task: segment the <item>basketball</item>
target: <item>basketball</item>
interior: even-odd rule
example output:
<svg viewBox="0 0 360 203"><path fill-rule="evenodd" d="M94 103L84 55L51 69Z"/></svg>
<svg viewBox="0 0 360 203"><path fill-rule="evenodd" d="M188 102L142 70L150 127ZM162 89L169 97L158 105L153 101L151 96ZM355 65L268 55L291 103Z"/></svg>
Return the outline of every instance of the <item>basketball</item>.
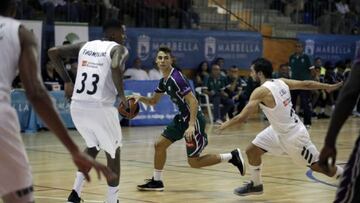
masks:
<svg viewBox="0 0 360 203"><path fill-rule="evenodd" d="M129 98L125 101L128 103L128 108L125 107L123 103L124 102L121 102L118 108L120 115L128 119L132 119L138 115L140 107L138 102L137 101L136 103L134 98Z"/></svg>

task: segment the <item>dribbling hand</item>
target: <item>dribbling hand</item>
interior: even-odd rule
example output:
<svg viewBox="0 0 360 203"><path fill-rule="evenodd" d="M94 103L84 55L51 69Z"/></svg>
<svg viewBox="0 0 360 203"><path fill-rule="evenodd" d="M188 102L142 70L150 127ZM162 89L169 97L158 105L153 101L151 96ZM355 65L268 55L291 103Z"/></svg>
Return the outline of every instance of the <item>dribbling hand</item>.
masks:
<svg viewBox="0 0 360 203"><path fill-rule="evenodd" d="M318 162L320 167L327 172L329 172L331 167L334 167L336 160L336 156L337 152L335 147L324 146L322 150L321 151Z"/></svg>
<svg viewBox="0 0 360 203"><path fill-rule="evenodd" d="M103 174L106 178L109 182L109 180L113 180L117 178L117 175L112 172L109 168L102 164L96 161L84 153L80 151L79 151L72 154L72 158L79 171L83 173L85 177L86 180L90 182L91 181L90 177L88 173L90 170L88 169L94 168L96 171L99 179L101 178L101 174Z"/></svg>

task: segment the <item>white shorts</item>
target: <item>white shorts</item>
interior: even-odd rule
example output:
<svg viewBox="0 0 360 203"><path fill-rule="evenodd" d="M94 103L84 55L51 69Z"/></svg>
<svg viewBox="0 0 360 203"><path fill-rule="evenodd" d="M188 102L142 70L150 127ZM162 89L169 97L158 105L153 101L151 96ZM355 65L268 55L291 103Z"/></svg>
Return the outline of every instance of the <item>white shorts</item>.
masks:
<svg viewBox="0 0 360 203"><path fill-rule="evenodd" d="M108 153L113 158L115 158L116 149L122 146L122 136L120 122L119 118L119 114L116 108L112 106L99 106L89 105L88 103L78 102L72 101L70 108L71 116L76 128L81 135L84 139L88 148L96 147L98 150L102 149Z"/></svg>
<svg viewBox="0 0 360 203"><path fill-rule="evenodd" d="M264 150L273 155L286 155L290 156L294 163L300 166L309 166L318 161L319 157L319 152L311 141L308 133L306 128L301 126L292 133L288 135L283 135L279 136L273 129L271 126L269 126L258 134L252 142L255 146L259 147Z"/></svg>
<svg viewBox="0 0 360 203"><path fill-rule="evenodd" d="M16 111L8 104L0 103L0 197L13 192L32 186L32 177L29 163L22 140L20 134L20 129L19 122Z"/></svg>

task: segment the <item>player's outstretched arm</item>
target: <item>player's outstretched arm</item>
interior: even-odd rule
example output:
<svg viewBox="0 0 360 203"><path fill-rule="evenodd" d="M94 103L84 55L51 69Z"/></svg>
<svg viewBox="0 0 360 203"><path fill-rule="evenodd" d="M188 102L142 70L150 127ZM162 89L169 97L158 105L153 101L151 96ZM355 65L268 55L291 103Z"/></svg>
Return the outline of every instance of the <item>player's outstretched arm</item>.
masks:
<svg viewBox="0 0 360 203"><path fill-rule="evenodd" d="M221 131L236 124L240 124L244 122L250 115L258 110L258 106L259 104L263 99L266 95L268 90L266 88L262 87L259 87L255 89L251 95L249 101L240 114L222 124L219 128L219 131Z"/></svg>
<svg viewBox="0 0 360 203"><path fill-rule="evenodd" d="M112 75L112 79L116 88L121 101L123 101L125 106L127 106L127 104L124 91L123 77L124 75L125 63L128 57L128 50L123 46L116 46L112 49L111 53L112 57L111 66Z"/></svg>
<svg viewBox="0 0 360 203"><path fill-rule="evenodd" d="M84 172L85 176L89 181L89 177L86 172L89 168L94 167L98 173L100 172L110 179L114 178L114 174L106 167L100 164L81 152L77 146L70 137L58 114L55 109L51 100L42 82L40 74L40 70L37 69L38 65L37 56L38 56L37 49L37 45L33 34L22 26L19 29L19 36L21 47L21 52L19 62L20 77L22 82L23 82L27 97L35 110L51 131L52 130L71 154L74 162L80 171Z"/></svg>
<svg viewBox="0 0 360 203"><path fill-rule="evenodd" d="M82 42L74 44L59 46L53 47L48 50L48 55L55 69L60 76L64 82L64 87L65 97L69 99L70 99L73 91L73 81L71 81L71 78L68 73L64 65L63 60L65 58L77 58L80 50L81 48L85 43L86 42Z"/></svg>
<svg viewBox="0 0 360 203"><path fill-rule="evenodd" d="M360 93L360 60L353 65L349 78L345 84L338 98L335 109L332 115L330 123L325 140L325 145L321 151L319 159L319 165L324 169L328 171L329 167L328 163L330 157L331 161L330 165L334 165L336 160L336 149L335 145L338 134L341 128L352 111L354 106L355 105Z"/></svg>
<svg viewBox="0 0 360 203"><path fill-rule="evenodd" d="M139 101L148 105L152 105L152 106L157 104L160 100L163 94L163 93L154 92L152 96L151 97L147 97L138 95L132 95L128 97L130 98L134 98L136 101L137 102Z"/></svg>
<svg viewBox="0 0 360 203"><path fill-rule="evenodd" d="M328 91L332 91L337 89L341 87L343 84L343 82L341 82L334 84L330 84L322 83L310 80L301 81L297 80L294 80L283 78L280 79L285 82L289 87L289 89L293 90L295 89L310 90L323 89Z"/></svg>

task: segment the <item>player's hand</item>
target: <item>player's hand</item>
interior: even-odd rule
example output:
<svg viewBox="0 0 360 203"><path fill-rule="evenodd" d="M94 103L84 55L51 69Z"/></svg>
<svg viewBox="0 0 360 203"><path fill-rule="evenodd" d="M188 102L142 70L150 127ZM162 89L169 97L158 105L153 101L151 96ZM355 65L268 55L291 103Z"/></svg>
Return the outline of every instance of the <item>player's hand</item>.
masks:
<svg viewBox="0 0 360 203"><path fill-rule="evenodd" d="M131 98L135 99L135 103L137 103L140 99L141 96L139 95L131 95L126 97L129 99Z"/></svg>
<svg viewBox="0 0 360 203"><path fill-rule="evenodd" d="M339 82L335 84L330 85L330 87L325 90L329 93L340 88L343 84L343 81L342 81L340 82Z"/></svg>
<svg viewBox="0 0 360 203"><path fill-rule="evenodd" d="M185 138L186 141L188 142L192 142L193 138L195 134L195 129L194 125L190 125L187 129L184 134Z"/></svg>
<svg viewBox="0 0 360 203"><path fill-rule="evenodd" d="M65 98L69 100L70 101L71 99L74 87L74 84L71 82L68 82L64 83L64 88Z"/></svg>
<svg viewBox="0 0 360 203"><path fill-rule="evenodd" d="M227 125L225 123L221 124L221 125L216 127L214 131L216 134L221 135L223 132L226 127L227 129Z"/></svg>
<svg viewBox="0 0 360 203"><path fill-rule="evenodd" d="M330 168L334 167L336 160L336 156L337 152L335 147L324 146L320 153L319 160L318 162L320 167L327 172L330 171Z"/></svg>
<svg viewBox="0 0 360 203"><path fill-rule="evenodd" d="M100 163L99 163L93 159L91 157L80 151L76 151L78 152L72 153L72 158L79 171L83 173L87 181L90 181L90 177L88 173L92 167L96 170L98 177L99 180L101 177L101 173L106 177L108 181L117 178L117 175L112 172L109 168L104 165Z"/></svg>

